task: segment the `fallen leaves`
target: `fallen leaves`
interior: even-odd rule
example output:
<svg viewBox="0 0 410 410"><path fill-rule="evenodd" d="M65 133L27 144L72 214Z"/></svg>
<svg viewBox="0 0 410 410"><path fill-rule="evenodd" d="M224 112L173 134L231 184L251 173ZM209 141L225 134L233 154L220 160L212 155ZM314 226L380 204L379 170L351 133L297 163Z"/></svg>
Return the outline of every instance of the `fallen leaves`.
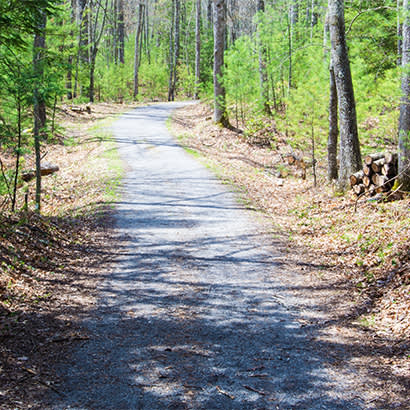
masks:
<svg viewBox="0 0 410 410"><path fill-rule="evenodd" d="M95 126L96 122L110 114L126 110L126 106L111 106L102 104L93 108L92 114L79 118L77 114L65 116L69 145L58 144L47 147L47 158L58 164L60 171L52 176L43 178L43 217L27 211L11 215L0 213L0 361L2 365L0 373L0 390L8 393L1 399L11 408L27 408L35 404L35 398L44 394L44 389L51 389L60 394L53 385L53 364L73 344L87 342L88 336L74 323L79 315L94 308L95 303L93 290L102 274L98 267L108 264L115 253L111 247L114 243L113 235L108 233L110 221L104 205L106 198L106 185L113 177L104 157L108 145L100 143L107 138L93 138L88 129ZM24 203L24 193L22 189L19 193L18 204ZM28 183L28 190L33 193L33 183ZM26 158L26 164L30 167L32 159Z"/></svg>
<svg viewBox="0 0 410 410"><path fill-rule="evenodd" d="M325 171L326 159L318 161L319 179L319 188L314 190L311 175L304 181L292 175L292 170L286 162L286 153L290 150L282 136L277 134L273 150L266 144L255 144L232 131L219 128L206 119L210 116L209 108L204 104L186 107L175 114L173 130L180 137L183 145L204 155L221 178L239 187L244 203L265 212L278 230L288 236L289 257L295 253L310 265L309 272L322 282L331 277L334 282L339 276L339 282L349 286L352 297L358 298L357 302L364 303L365 298L371 298L374 302L372 326L396 338L407 338L409 325L410 287L409 269L410 251L410 198L394 202L373 204L363 200L358 203L355 211L355 199L348 196L337 196L326 182ZM275 130L271 124L269 130ZM288 174L286 178L279 177Z"/></svg>

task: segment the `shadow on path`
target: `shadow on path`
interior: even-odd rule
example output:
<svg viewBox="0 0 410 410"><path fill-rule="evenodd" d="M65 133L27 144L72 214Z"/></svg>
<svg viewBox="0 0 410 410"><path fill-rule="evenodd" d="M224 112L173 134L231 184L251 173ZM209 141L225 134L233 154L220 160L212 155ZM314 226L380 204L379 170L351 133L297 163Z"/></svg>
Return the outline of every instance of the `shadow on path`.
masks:
<svg viewBox="0 0 410 410"><path fill-rule="evenodd" d="M348 361L366 353L352 341L316 339L327 326L319 309L310 311L311 318L319 319L315 325L305 325L300 308L304 301L294 296L281 278L293 276L281 264L272 235L261 232L251 214L238 205L233 194L216 182L215 178L173 143L163 124L172 106L166 105L140 109L124 117L114 128L121 152L129 167L123 186L123 199L116 204L116 216L118 261L112 272L100 287L99 303L95 310L86 313L83 324L91 338L79 346L61 367L62 382L58 388L65 397L51 396L48 406L55 409L351 409L373 408L358 382L358 375ZM312 291L306 286L306 299Z"/></svg>

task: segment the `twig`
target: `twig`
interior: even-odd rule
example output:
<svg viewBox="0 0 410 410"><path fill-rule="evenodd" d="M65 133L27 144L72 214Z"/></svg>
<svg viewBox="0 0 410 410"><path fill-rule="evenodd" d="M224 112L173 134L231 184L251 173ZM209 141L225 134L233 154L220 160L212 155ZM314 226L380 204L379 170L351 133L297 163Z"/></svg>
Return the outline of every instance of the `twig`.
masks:
<svg viewBox="0 0 410 410"><path fill-rule="evenodd" d="M377 11L382 9L386 9L395 10L393 7L387 6L379 6L379 7L368 9L361 11L353 18L351 22L347 31L346 32L346 36L348 35L354 23L361 15L366 13L369 12Z"/></svg>
<svg viewBox="0 0 410 410"><path fill-rule="evenodd" d="M11 191L9 183L5 174L4 165L0 157L0 160L1 172L5 182L7 189L8 194L11 201L13 200L12 196L11 195Z"/></svg>
<svg viewBox="0 0 410 410"><path fill-rule="evenodd" d="M77 336L70 336L57 338L50 340L50 343L57 343L69 341L75 341L88 340L90 339L89 336L75 335Z"/></svg>
<svg viewBox="0 0 410 410"><path fill-rule="evenodd" d="M222 394L231 399L232 400L236 399L234 398L236 397L232 395L222 389L218 386L216 386L217 391Z"/></svg>
<svg viewBox="0 0 410 410"><path fill-rule="evenodd" d="M262 391L256 389L250 386L246 385L243 386L243 387L248 390L252 391L264 396L265 394L266 396L266 393Z"/></svg>
<svg viewBox="0 0 410 410"><path fill-rule="evenodd" d="M58 390L56 388L49 384L38 378L36 381L46 387L52 390L59 395L63 397L67 396L66 395ZM30 375L35 376L39 376L39 374L35 371L29 368L23 367L22 368L22 369L30 374Z"/></svg>

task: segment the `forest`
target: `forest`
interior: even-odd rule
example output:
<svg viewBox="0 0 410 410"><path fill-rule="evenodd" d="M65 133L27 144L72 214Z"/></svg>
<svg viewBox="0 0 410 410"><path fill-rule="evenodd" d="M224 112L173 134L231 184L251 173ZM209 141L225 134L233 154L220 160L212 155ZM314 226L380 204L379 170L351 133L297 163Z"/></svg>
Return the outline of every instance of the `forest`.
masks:
<svg viewBox="0 0 410 410"><path fill-rule="evenodd" d="M407 93L407 4L400 1L353 1L349 2L299 1L229 1L216 4L219 14L212 11L212 1L89 1L2 2L1 71L2 93L1 131L3 148L15 152L15 168L3 170L0 192L16 209L16 192L24 153L34 150L39 163L41 141L52 141L58 131L55 116L58 105L64 102L81 103L98 101L125 102L197 98L210 103L215 99L216 122L243 130L245 135L254 134L266 128L265 119L273 121L278 134L286 133L292 150L310 151L319 157L327 155L328 177L330 181L338 179L338 186L343 191L349 188L349 176L361 169L361 156L370 153L377 146L400 149L397 187L408 190L407 106L404 97ZM337 147L340 127L340 153ZM363 187L357 187L357 193L363 193ZM33 137L23 130L32 130Z"/></svg>
<svg viewBox="0 0 410 410"><path fill-rule="evenodd" d="M187 151L205 157L210 168L218 168L219 176L245 193L244 202L266 213L300 257L306 255L321 280L323 267L334 269L336 287L345 282L364 307L355 317L360 325L381 332L384 344L408 338L410 303L410 220L409 215L410 161L410 2L406 0L0 0L0 276L0 316L6 321L31 298L37 302L50 293L48 287L32 291L17 274L22 272L31 277L35 270L58 272L58 267L84 257L75 245L87 240L100 247L101 234L94 216L104 213L98 208L88 208L90 203L111 202L114 195L104 199L93 193L117 189L122 173L116 169L108 188L100 186L96 175L77 176L78 193L70 186L50 189L49 176L59 168L47 159L56 146L61 152L82 147L72 130L89 117L86 142L112 144L106 137L91 132L95 120L145 104L172 101L196 100L198 104L176 113L172 128ZM51 252L37 264L29 259ZM81 206L67 206L81 197ZM89 214L78 212L74 209L90 209ZM404 346L397 355L405 359ZM56 255L62 246L65 255Z"/></svg>

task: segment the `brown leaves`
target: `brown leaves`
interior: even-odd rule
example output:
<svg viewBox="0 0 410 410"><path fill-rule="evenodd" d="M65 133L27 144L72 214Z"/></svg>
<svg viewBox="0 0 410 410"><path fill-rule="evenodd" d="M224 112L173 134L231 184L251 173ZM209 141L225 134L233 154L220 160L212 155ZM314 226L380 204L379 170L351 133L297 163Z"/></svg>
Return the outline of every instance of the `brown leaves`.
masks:
<svg viewBox="0 0 410 410"><path fill-rule="evenodd" d="M206 156L217 168L222 177L241 188L242 195L246 203L264 211L272 220L277 229L288 236L289 258L293 255L311 266L309 273L323 281L330 278L341 283L350 282L350 294L370 295L379 294L373 310L385 313L377 314L375 325L397 337L404 337L408 328L406 322L400 319L410 307L408 276L401 274L400 269L407 266L410 249L410 199L382 204L370 204L366 200L360 201L355 213L353 198L336 196L331 187L326 183L325 170L326 160L319 161L319 189L313 189L310 175L306 181L289 176L279 180L277 170L287 170L286 155L288 149L280 135L275 139L279 141L275 151L262 146L251 145L240 135L228 130L218 128L208 121L209 113L205 105L194 105L177 112L174 127L176 135L185 135L182 143ZM387 315L391 318L397 318L396 324L386 319ZM284 177L288 172L279 172Z"/></svg>

